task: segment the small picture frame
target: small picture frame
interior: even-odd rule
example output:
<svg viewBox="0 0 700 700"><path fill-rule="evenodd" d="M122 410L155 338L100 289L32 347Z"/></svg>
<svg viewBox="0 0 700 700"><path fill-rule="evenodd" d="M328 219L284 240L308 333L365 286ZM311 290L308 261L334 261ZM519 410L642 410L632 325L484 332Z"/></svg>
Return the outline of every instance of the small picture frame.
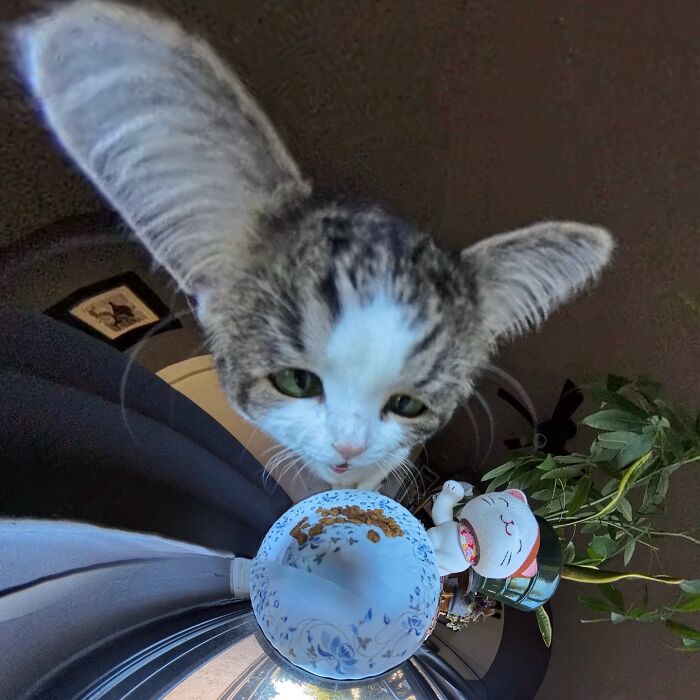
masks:
<svg viewBox="0 0 700 700"><path fill-rule="evenodd" d="M127 272L79 289L45 311L47 315L83 331L123 351L135 344L148 334L153 335L182 327L180 321L171 315L171 311L135 272Z"/></svg>

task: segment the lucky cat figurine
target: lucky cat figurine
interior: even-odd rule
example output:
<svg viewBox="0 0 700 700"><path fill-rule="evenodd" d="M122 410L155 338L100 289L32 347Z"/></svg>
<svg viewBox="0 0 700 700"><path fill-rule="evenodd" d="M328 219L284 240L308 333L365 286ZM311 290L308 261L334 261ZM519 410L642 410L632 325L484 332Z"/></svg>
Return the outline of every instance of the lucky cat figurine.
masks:
<svg viewBox="0 0 700 700"><path fill-rule="evenodd" d="M531 577L537 573L537 554L539 550L540 534L537 520L528 506L526 496L521 490L513 489L476 496L459 511L456 522L453 515L454 508L465 495L464 489L458 482L449 480L445 483L433 506L432 517L435 526L427 531L436 553L441 576L466 570L471 566L475 572L486 578Z"/></svg>

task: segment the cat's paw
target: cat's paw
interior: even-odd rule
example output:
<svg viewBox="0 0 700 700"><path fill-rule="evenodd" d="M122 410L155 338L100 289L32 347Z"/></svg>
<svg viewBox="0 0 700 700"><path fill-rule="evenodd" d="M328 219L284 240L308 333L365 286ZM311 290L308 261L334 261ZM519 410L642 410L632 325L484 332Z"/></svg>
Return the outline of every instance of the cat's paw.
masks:
<svg viewBox="0 0 700 700"><path fill-rule="evenodd" d="M464 497L465 493L464 489L461 484L453 480L448 480L443 484L442 492L457 501Z"/></svg>

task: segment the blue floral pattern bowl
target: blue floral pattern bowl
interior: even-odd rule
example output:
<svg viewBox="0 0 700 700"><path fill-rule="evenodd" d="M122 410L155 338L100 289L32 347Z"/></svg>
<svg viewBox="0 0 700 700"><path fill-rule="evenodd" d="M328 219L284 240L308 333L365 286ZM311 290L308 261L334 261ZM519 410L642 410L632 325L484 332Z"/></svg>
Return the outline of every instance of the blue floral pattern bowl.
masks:
<svg viewBox="0 0 700 700"><path fill-rule="evenodd" d="M363 679L384 673L412 656L430 632L437 616L440 592L439 570L432 545L422 524L401 505L378 493L353 490L334 490L315 495L295 505L274 524L265 537L252 566L249 583L254 614L264 636L281 655L296 666L317 676L335 680Z"/></svg>

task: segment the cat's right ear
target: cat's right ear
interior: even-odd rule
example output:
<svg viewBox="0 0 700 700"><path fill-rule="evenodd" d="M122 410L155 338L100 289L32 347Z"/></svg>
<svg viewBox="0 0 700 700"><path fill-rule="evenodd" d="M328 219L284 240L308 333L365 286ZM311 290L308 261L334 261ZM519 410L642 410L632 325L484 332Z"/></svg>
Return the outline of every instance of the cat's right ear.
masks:
<svg viewBox="0 0 700 700"><path fill-rule="evenodd" d="M461 256L466 272L476 291L482 326L489 342L496 342L501 338L519 334L539 325L552 311L580 292L597 277L610 260L614 245L611 235L602 228L571 222L554 222L536 224L524 229L490 237L462 251Z"/></svg>
<svg viewBox="0 0 700 700"><path fill-rule="evenodd" d="M219 285L233 267L243 264L249 238L255 235L256 218L309 194L309 188L275 131L234 74L218 58L207 44L186 34L176 24L122 5L88 0L78 0L16 29L21 71L37 99L49 126L69 155L108 199L154 256L188 294L199 294Z"/></svg>

